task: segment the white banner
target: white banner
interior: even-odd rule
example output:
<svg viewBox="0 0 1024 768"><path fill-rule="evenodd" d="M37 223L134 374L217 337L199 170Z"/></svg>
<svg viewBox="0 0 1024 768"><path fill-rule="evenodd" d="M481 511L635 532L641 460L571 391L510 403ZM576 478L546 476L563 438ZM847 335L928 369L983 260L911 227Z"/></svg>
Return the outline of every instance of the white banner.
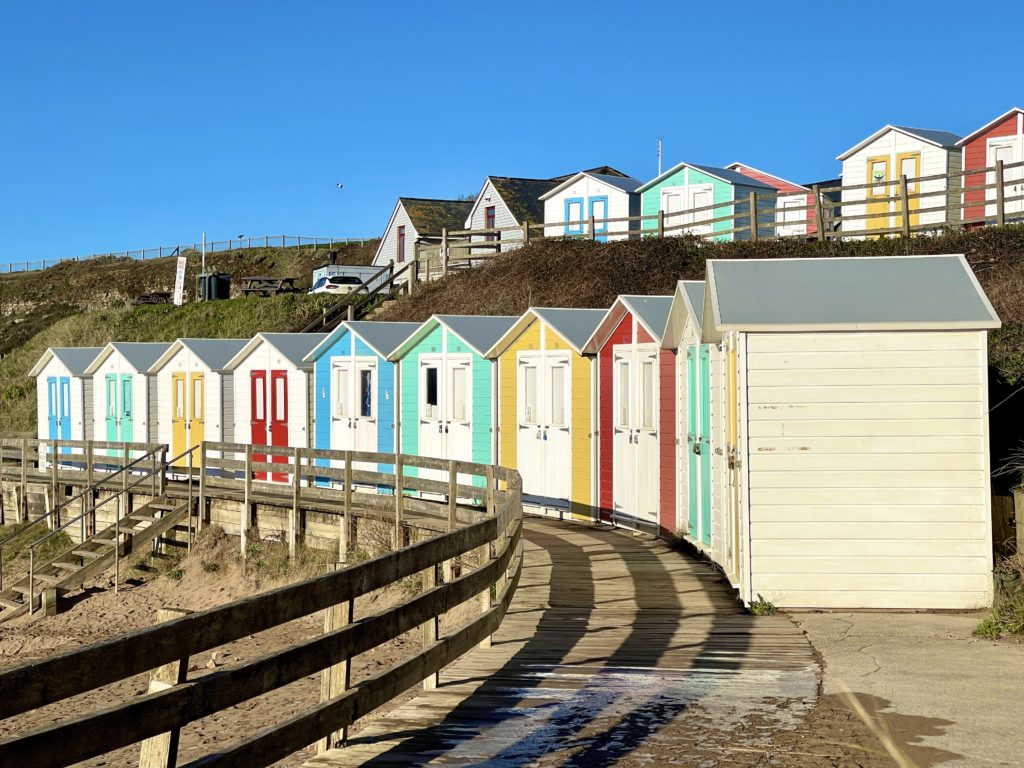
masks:
<svg viewBox="0 0 1024 768"><path fill-rule="evenodd" d="M187 256L179 256L177 260L177 266L173 299L174 305L179 306L183 305L183 292L187 260Z"/></svg>

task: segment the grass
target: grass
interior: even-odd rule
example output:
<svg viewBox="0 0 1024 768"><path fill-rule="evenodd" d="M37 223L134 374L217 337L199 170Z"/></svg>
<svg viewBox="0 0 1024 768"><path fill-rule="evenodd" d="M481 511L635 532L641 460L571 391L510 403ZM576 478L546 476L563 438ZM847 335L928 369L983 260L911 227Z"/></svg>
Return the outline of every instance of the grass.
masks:
<svg viewBox="0 0 1024 768"><path fill-rule="evenodd" d="M325 573L328 565L336 560L336 553L328 549L319 549L299 544L294 557L290 557L287 544L279 541L259 540L249 542L246 549L245 569L248 575L254 578L257 583L266 580L278 580L297 577L301 578Z"/></svg>
<svg viewBox="0 0 1024 768"><path fill-rule="evenodd" d="M976 627L973 634L979 637L995 640L1005 636L1024 637L1024 555L1018 554L1004 560L996 570L997 576L1016 575L1015 587L1009 588L1003 586L1004 582L1000 580L991 614Z"/></svg>
<svg viewBox="0 0 1024 768"><path fill-rule="evenodd" d="M11 541L3 546L3 563L5 582L6 584L12 575L16 577L28 572L30 557L29 547L49 532L43 523L36 525L29 534L17 537L18 533L25 530L30 524L26 522L0 526L0 539L15 536ZM60 531L35 548L35 564L45 563L72 548L73 542L65 531Z"/></svg>
<svg viewBox="0 0 1024 768"><path fill-rule="evenodd" d="M758 594L756 600L752 601L749 608L751 614L758 616L763 616L778 614L778 608L771 602L763 598L761 594Z"/></svg>

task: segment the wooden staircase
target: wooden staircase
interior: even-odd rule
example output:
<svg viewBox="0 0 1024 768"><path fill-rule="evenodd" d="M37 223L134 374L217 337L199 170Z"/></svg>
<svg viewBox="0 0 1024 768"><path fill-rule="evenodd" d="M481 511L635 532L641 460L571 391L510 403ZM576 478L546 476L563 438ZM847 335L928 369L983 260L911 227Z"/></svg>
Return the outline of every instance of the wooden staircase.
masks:
<svg viewBox="0 0 1024 768"><path fill-rule="evenodd" d="M188 511L188 501L172 501L166 496L160 496L96 533L85 541L41 564L36 564L32 575L26 574L0 593L0 623L18 616L28 611L30 592L36 608L40 604L42 592L49 588L56 588L61 593L82 587L86 581L100 574L114 563L115 553L116 530L126 537L121 543L121 557L127 555L138 547L159 537L186 518Z"/></svg>

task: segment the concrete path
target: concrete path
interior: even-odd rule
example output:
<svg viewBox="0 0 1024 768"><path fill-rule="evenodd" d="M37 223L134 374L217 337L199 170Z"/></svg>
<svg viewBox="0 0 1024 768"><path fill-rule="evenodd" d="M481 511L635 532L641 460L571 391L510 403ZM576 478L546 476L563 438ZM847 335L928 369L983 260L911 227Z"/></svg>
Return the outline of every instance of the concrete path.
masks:
<svg viewBox="0 0 1024 768"><path fill-rule="evenodd" d="M819 664L804 635L787 616L752 617L741 611L727 586L713 570L671 550L662 542L593 526L532 518L526 522L524 573L511 609L489 650L475 650L444 671L439 689L424 693L364 728L347 748L333 750L306 763L310 767L455 765L530 766L692 765L694 738L711 727L728 732L732 724L754 718L768 731L792 726L815 705L819 682Z"/></svg>
<svg viewBox="0 0 1024 768"><path fill-rule="evenodd" d="M905 726L919 735L917 742L948 754L937 762L943 766L1019 766L1024 764L1024 646L973 638L971 632L984 615L835 613L795 614L794 618L821 654L825 663L824 694L832 694L847 689L880 700L882 721L897 730Z"/></svg>

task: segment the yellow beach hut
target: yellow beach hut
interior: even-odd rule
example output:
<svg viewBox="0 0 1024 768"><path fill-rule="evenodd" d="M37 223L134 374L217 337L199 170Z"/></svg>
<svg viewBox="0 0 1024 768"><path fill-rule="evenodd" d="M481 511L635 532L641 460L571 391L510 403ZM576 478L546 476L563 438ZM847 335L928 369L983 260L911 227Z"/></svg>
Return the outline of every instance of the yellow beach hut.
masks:
<svg viewBox="0 0 1024 768"><path fill-rule="evenodd" d="M541 512L584 520L597 519L595 478L596 446L596 385L594 361L581 350L607 313L601 309L530 308L488 351L487 357L497 360L498 374L499 463L518 470L523 480L524 502Z"/></svg>

